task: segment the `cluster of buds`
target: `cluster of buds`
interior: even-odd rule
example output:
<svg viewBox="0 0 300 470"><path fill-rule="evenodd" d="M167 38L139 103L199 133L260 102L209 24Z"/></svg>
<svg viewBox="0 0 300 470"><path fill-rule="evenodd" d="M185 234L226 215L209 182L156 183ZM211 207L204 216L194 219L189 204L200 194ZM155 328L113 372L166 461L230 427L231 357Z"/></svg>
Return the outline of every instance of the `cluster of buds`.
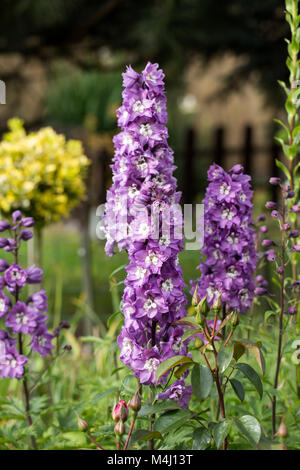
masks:
<svg viewBox="0 0 300 470"><path fill-rule="evenodd" d="M112 411L112 418L115 423L115 426L114 431L117 436L122 436L125 432L125 427L124 423L127 421L129 414L128 408L127 404L125 400L120 400L118 404L114 406L114 407Z"/></svg>
<svg viewBox="0 0 300 470"><path fill-rule="evenodd" d="M300 211L300 205L293 205L293 201L295 194L288 185L283 183L280 178L270 178L270 184L280 186L282 197L282 201L281 208L275 201L268 201L265 206L265 207L271 211L271 217L278 222L282 236L281 237L281 244L279 245L270 239L266 239L262 240L261 244L263 248L267 248L263 255L268 261L275 263L277 275L284 276L285 270L285 263L281 262L282 252L280 257L277 256L277 251L287 250L291 253L300 252L300 232L297 230L292 228L292 221ZM285 313L289 315L295 315L297 312L297 307L292 300L292 305L289 306ZM261 293L266 294L265 289L261 287ZM295 283L291 287L293 288Z"/></svg>

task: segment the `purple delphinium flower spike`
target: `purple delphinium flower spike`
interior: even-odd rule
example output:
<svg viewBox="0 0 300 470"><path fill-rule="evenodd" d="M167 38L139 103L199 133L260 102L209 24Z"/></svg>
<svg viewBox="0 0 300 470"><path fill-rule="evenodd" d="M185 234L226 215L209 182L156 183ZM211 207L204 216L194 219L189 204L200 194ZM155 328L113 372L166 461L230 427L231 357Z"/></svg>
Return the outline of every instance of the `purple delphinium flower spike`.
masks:
<svg viewBox="0 0 300 470"><path fill-rule="evenodd" d="M204 244L201 254L205 257L200 264L201 277L196 282L192 282L193 288L191 293L194 293L196 283L198 285L197 294L200 299L207 296L207 300L211 306L220 294L222 302L230 309L244 313L249 309L254 295L255 283L253 279L257 258L255 247L255 230L250 227L253 223L252 216L252 192L250 188L250 176L243 174L243 167L239 166L239 172L233 167L228 173L218 165L214 164L208 169L208 178L209 182L204 200L205 221Z"/></svg>
<svg viewBox="0 0 300 470"><path fill-rule="evenodd" d="M32 236L32 232L21 227L32 227L34 223L32 218L23 218L21 211L15 211L12 216L14 226L6 223L1 223L1 229L10 229L14 238L5 239L1 238L0 248L11 252L14 256L14 263L10 265L4 260L0 259L0 272L4 271L3 276L0 276L0 320L7 330L0 330L0 377L21 378L24 373L24 368L28 359L23 353L23 347L18 351L17 346L23 343L22 339L23 335L29 335L31 338L32 351L38 351L41 356L49 355L53 349L52 340L55 335L48 333L46 312L47 310L47 296L44 290L36 293L31 296L24 302L19 300L21 294L23 289L26 284L36 284L42 282L42 270L34 266L24 269L17 263L20 244L29 240ZM18 334L18 342L13 336Z"/></svg>
<svg viewBox="0 0 300 470"><path fill-rule="evenodd" d="M160 223L164 214L180 201L180 195L176 190L177 182L173 176L174 166L173 153L168 144L166 100L164 89L164 75L157 65L149 63L140 75L129 66L123 76L123 102L117 113L119 126L123 129L114 137L115 153L112 167L113 175L113 184L107 194L106 210L104 218L106 237L106 254L112 255L116 244L120 250L127 250L129 256L123 301L124 325L118 339L121 352L120 358L126 365L130 366L141 383L149 385L156 383L155 372L159 364L166 359L175 355L187 353L187 345L181 341L183 327L173 326L173 322L185 316L186 297L183 292L184 283L181 269L178 262L178 254L182 249L182 238L175 236L175 227L181 224L179 215L172 212L168 222L169 234L160 228L156 237L151 227L151 215L154 213ZM179 385L184 386L184 381Z"/></svg>

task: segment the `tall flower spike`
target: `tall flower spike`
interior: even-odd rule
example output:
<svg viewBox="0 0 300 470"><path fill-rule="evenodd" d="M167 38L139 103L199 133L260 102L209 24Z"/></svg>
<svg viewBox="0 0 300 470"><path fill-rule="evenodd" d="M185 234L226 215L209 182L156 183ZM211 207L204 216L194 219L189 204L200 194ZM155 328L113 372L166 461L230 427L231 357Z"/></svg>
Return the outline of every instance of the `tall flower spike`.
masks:
<svg viewBox="0 0 300 470"><path fill-rule="evenodd" d="M129 256L123 301L124 325L118 340L121 350L121 360L133 369L136 377L144 384L155 384L155 370L162 361L177 354L186 354L187 346L180 340L183 332L182 327L174 326L173 322L185 316L186 299L183 290L184 284L181 269L178 262L178 254L182 249L182 235L178 236L178 227L182 227L181 215L174 209L180 200L180 193L176 192L177 180L173 177L174 165L173 153L167 142L168 132L166 126L167 119L166 98L164 91L164 75L157 65L149 63L140 75L129 66L123 76L123 103L117 112L118 123L122 130L114 139L115 151L113 169L113 184L107 195L106 211L104 221L107 238L106 251L108 255L112 254L116 243L120 250L127 250ZM180 402L184 394L183 383L172 396ZM163 216L169 214L167 232L161 228ZM153 230L153 218L159 221L158 231Z"/></svg>
<svg viewBox="0 0 300 470"><path fill-rule="evenodd" d="M230 309L236 310L242 313L246 312L249 308L253 299L255 286L253 276L257 260L255 248L255 231L251 227L252 221L252 192L250 188L250 176L244 175L242 165L235 165L228 173L218 165L214 164L209 168L208 175L209 183L204 200L205 220L204 246L202 250L204 257L199 265L201 276L196 283L192 283L193 287L198 284L197 294L200 299L206 296L210 306L221 293L222 302Z"/></svg>
<svg viewBox="0 0 300 470"><path fill-rule="evenodd" d="M6 330L0 330L0 378L9 377L13 379L22 377L24 373L24 368L29 359L23 353L23 349L20 345L20 336L25 335L30 335L30 345L33 351L37 351L42 357L50 354L53 347L52 342L54 335L48 332L46 311L47 313L47 297L44 290L35 293L24 302L20 301L19 298L25 285L39 283L42 279L42 270L33 266L24 270L17 263L18 255L21 242L29 240L33 234L30 230L26 230L26 237L22 236L24 233L23 227L32 227L34 223L33 218L23 217L21 211L15 211L12 215L13 226L6 223L0 222L1 229L6 230L10 230L14 237L13 239L2 239L7 241L1 247L6 251L11 251L15 259L14 263L10 265L5 260L0 260L0 271L3 272L3 277L0 276L0 316L2 324L5 325ZM12 335L18 335L18 339L19 351L17 348L17 338ZM9 246L9 250L5 249Z"/></svg>

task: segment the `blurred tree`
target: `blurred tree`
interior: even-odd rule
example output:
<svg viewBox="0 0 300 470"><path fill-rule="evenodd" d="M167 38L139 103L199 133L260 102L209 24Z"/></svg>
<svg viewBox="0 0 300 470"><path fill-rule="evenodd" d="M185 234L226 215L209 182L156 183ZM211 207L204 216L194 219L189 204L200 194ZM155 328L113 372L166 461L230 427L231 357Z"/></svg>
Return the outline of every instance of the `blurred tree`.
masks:
<svg viewBox="0 0 300 470"><path fill-rule="evenodd" d="M106 46L113 51L125 51L132 63L138 64L146 59L159 61L168 73L168 81L176 83L181 75L183 67L196 55L200 55L208 60L226 52L231 52L244 59L242 63L224 83L224 88L233 89L256 73L256 79L274 103L280 101L281 92L275 85L276 79L286 79L285 60L285 44L283 40L289 33L284 18L284 0L155 0L144 2L136 0L40 0L2 0L0 6L0 53L17 52L47 60L59 56L65 57L85 68L94 67L96 61L99 65L99 49Z"/></svg>

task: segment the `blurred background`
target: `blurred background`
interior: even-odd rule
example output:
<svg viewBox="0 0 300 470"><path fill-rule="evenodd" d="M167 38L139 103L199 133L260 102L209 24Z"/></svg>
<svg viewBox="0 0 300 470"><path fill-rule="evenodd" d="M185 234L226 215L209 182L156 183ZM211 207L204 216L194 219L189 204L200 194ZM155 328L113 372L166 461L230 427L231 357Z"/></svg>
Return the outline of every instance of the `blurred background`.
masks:
<svg viewBox="0 0 300 470"><path fill-rule="evenodd" d="M111 184L110 162L113 154L112 137L117 131L115 112L121 101L121 74L129 63L140 72L148 61L158 62L165 72L168 101L170 145L174 148L177 167L176 176L185 203L200 202L206 187L206 171L213 160L227 168L240 161L252 176L258 214L269 196L267 182L270 175L276 176L275 157L280 157L280 150L274 143L274 117L281 118L284 95L276 81L288 78L285 66L286 48L284 38L288 36L288 27L284 19L283 0L150 0L146 2L125 0L2 0L0 4L0 79L6 83L6 105L0 105L0 133L6 133L8 119L16 116L24 120L25 129L31 132L49 124L59 133L82 141L85 153L91 161L87 184L87 199L71 215L70 219L45 227L43 239L43 266L54 322L76 315L88 315L90 322L82 327L87 334L96 326L95 315L104 321L114 310L112 292L122 288L122 274L109 276L114 270L126 262L126 255L120 254L111 259L105 256L102 242L95 237L96 207L105 201L106 190ZM197 276L195 268L199 263L199 252L188 251L183 254L181 260L187 282Z"/></svg>

